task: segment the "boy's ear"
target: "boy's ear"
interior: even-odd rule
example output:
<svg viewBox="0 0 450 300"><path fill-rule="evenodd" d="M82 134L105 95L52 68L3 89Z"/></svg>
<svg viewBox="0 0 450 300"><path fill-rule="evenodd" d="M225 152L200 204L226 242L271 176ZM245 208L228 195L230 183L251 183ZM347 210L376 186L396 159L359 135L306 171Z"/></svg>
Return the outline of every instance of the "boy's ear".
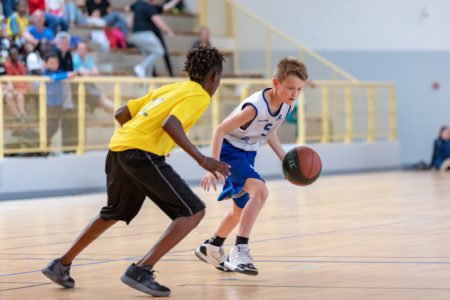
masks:
<svg viewBox="0 0 450 300"><path fill-rule="evenodd" d="M276 89L278 88L278 80L275 76L272 81L272 84L275 90Z"/></svg>

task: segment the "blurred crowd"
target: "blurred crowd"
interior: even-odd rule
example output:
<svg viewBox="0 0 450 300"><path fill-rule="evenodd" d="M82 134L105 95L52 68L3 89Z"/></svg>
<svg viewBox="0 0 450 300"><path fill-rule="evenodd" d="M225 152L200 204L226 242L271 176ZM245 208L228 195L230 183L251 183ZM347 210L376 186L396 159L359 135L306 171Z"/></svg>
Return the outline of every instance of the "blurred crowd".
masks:
<svg viewBox="0 0 450 300"><path fill-rule="evenodd" d="M101 76L99 69L88 55L91 50L88 45L100 45L99 51L107 52L114 48L125 48L134 47L140 50L143 57L142 61L129 70L139 77L151 77L157 74L154 67L156 59L164 59L167 70L167 76L175 76L164 37L174 37L174 32L161 17L162 13L170 11L174 13L185 12L185 7L182 0L138 0L125 7L114 9L108 0L3 0L0 18L0 75L28 75L49 76L53 81L46 84L46 90L48 125L47 132L49 142L54 134L61 126L64 146L71 146L70 142L64 142L76 135L77 99L71 96L76 92L75 86L61 80L78 76ZM9 116L8 122L25 124L31 121L26 109L26 96L36 92L38 87L32 82L2 82L3 97ZM90 99L86 109L92 112L97 106L112 115L114 107L112 101L93 84L85 84L86 96ZM191 47L210 45L208 28L204 27L199 29L199 38ZM89 28L89 38L69 34L70 28Z"/></svg>

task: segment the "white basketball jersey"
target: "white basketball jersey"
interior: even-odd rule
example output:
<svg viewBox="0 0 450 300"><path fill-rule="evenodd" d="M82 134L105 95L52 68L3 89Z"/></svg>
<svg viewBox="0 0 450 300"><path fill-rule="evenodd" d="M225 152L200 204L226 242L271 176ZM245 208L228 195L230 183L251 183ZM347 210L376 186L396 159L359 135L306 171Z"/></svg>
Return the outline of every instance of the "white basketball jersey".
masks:
<svg viewBox="0 0 450 300"><path fill-rule="evenodd" d="M264 97L264 93L267 89L255 93L242 102L239 106L238 105L227 118L227 120L242 110L246 105L252 105L256 111L256 115L249 125L244 129L240 127L227 134L225 138L230 144L237 148L247 151L257 151L260 147L263 144L267 141L272 133L283 123L292 106L282 103L279 110L273 114L269 109L268 101Z"/></svg>

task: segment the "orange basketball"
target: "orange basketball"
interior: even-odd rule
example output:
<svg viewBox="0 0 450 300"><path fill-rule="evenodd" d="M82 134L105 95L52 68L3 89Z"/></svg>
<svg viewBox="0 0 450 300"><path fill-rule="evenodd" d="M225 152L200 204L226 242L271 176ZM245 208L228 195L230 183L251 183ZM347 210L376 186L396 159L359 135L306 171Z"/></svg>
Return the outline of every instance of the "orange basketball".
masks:
<svg viewBox="0 0 450 300"><path fill-rule="evenodd" d="M290 150L283 159L282 166L283 173L287 180L296 185L303 186L309 185L315 181L319 176L321 172L322 168L322 163L320 158L318 154L312 149L308 147L304 146L299 146Z"/></svg>

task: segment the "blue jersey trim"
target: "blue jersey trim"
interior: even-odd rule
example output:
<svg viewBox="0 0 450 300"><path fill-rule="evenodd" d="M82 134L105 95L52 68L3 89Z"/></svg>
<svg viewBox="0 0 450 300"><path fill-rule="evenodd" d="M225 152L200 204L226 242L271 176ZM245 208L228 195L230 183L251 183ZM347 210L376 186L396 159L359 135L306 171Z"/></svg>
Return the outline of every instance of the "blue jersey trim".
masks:
<svg viewBox="0 0 450 300"><path fill-rule="evenodd" d="M277 117L281 111L282 108L284 103L281 103L281 104L278 110L275 114L272 113L269 107L269 105L264 95L264 92L270 89L273 89L271 88L267 88L263 90L262 93L263 100L265 101L267 108L267 109L269 113L272 117Z"/></svg>
<svg viewBox="0 0 450 300"><path fill-rule="evenodd" d="M286 119L290 112L292 108L292 104L291 106L290 104L289 109L285 117L285 119Z"/></svg>
<svg viewBox="0 0 450 300"><path fill-rule="evenodd" d="M255 105L249 102L242 104L242 108L241 111L248 105L254 106L253 107L256 111L256 113L254 117L248 124L245 128L242 126L240 126L240 129L245 130L249 127L256 118L258 114L258 110Z"/></svg>

